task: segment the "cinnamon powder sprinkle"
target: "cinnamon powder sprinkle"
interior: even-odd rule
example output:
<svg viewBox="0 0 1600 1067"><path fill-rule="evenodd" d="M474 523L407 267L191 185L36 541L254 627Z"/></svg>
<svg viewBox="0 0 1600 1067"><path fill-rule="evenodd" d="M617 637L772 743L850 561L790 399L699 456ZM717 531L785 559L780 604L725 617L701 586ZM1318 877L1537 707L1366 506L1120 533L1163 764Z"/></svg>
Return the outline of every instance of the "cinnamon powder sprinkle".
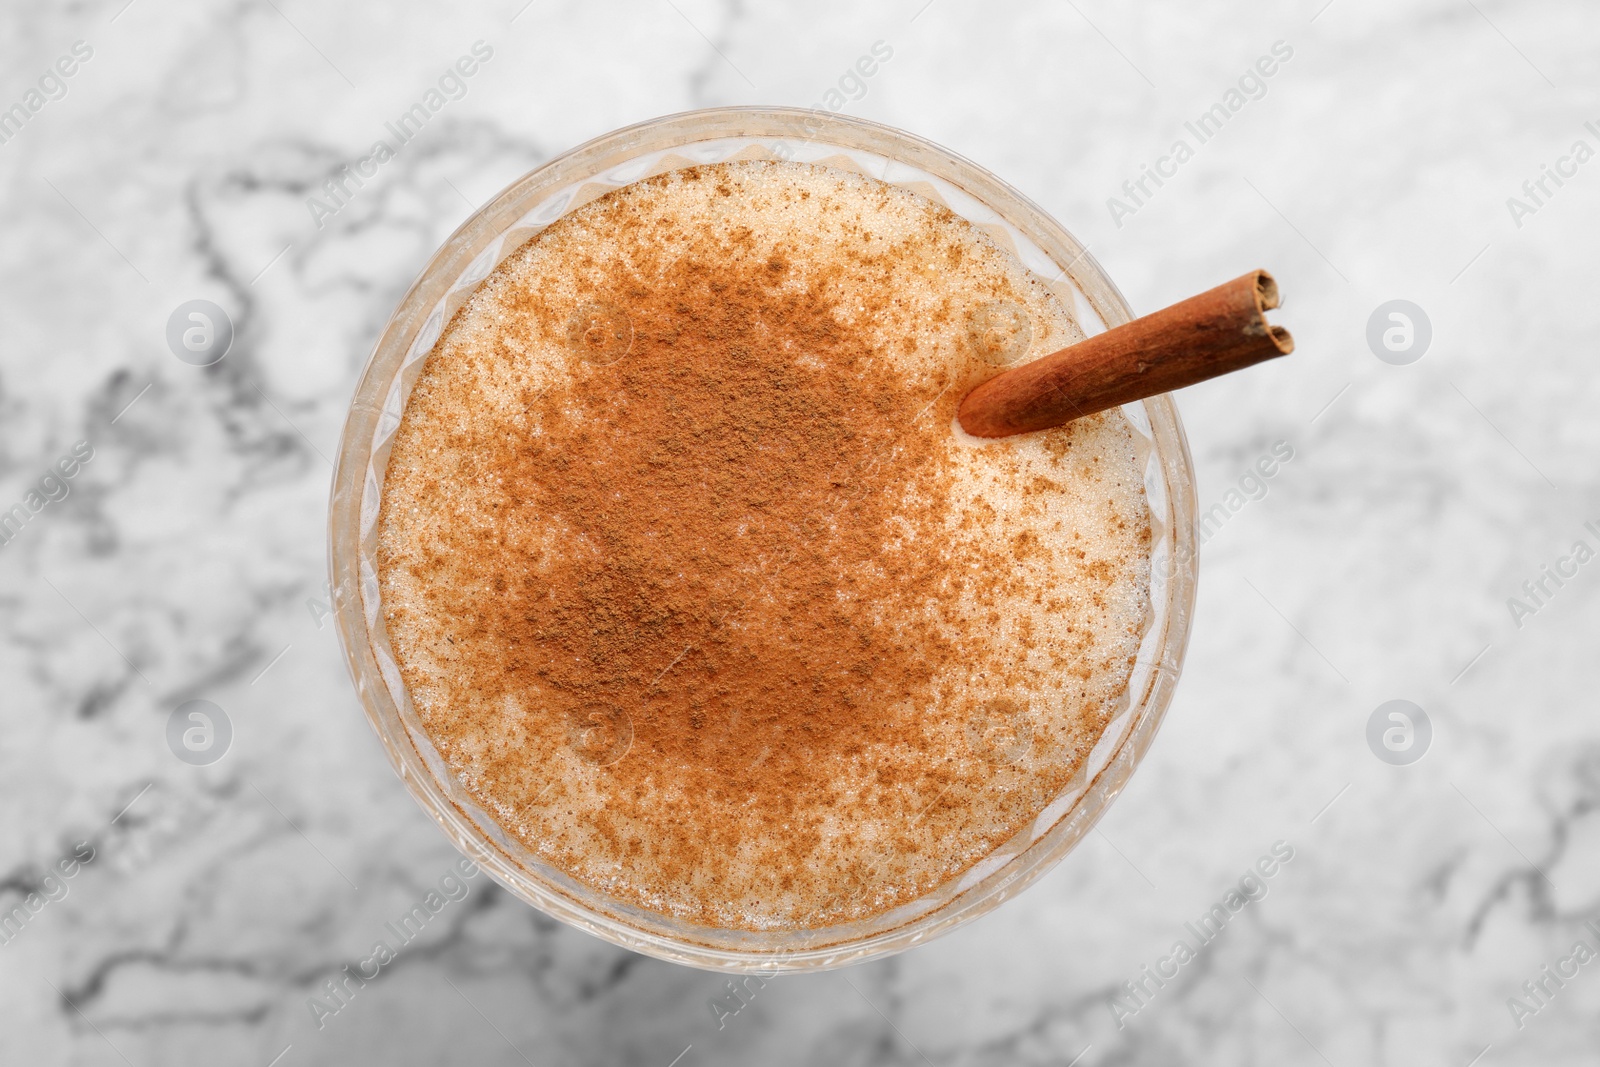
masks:
<svg viewBox="0 0 1600 1067"><path fill-rule="evenodd" d="M884 913L957 877L1029 824L1071 781L1124 695L1148 610L1149 530L1141 459L1125 419L1116 411L1041 433L981 443L951 426L959 397L996 368L978 324L1000 320L1032 358L1082 336L1065 306L980 231L930 200L857 174L802 164L748 162L684 168L621 188L561 218L495 269L445 329L413 389L387 465L378 533L383 617L409 693L438 749L473 797L545 862L616 901L726 929L813 928Z"/></svg>

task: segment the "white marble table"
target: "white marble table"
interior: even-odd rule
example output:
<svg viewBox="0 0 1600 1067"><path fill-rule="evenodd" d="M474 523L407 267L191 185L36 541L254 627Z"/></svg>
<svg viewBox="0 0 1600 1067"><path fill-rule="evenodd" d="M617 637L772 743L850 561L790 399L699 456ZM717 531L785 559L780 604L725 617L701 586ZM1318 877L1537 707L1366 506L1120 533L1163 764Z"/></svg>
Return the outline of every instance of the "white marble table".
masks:
<svg viewBox="0 0 1600 1067"><path fill-rule="evenodd" d="M1600 729L1595 716L1598 564L1575 561L1575 541L1600 549L1599 380L1594 369L1600 165L1572 148L1600 149L1600 12L1580 0L1332 0L1277 4L911 3L791 5L642 0L629 4L202 4L113 1L0 14L0 108L19 103L0 153L0 510L20 502L82 440L92 451L0 552L0 906L40 905L0 948L0 1062L39 1064L668 1064L1412 1065L1592 1064L1600 1047L1600 966L1571 955L1600 913ZM1085 846L1018 900L954 935L900 957L840 973L776 980L719 1031L707 1006L723 979L634 956L551 922L479 879L319 1029L307 1000L446 874L457 855L406 795L377 750L321 613L328 464L357 371L388 312L427 255L479 202L549 156L614 126L690 107L757 102L841 107L945 143L1011 180L1082 236L1141 311L1261 265L1277 272L1300 349L1292 358L1180 397L1205 501L1229 512L1204 547L1200 602L1183 685L1146 766ZM451 102L335 214L316 220L306 202L480 39L493 53ZM1109 1001L1152 966L1279 840L1294 854L1197 958L1119 1012ZM238 328L228 356L207 369L175 360L163 333L172 309L195 298L225 306ZM168 715L191 698L223 707L235 733L221 762L191 767L168 750ZM1394 767L1368 749L1367 718L1391 698L1423 707L1434 735L1420 762ZM1368 349L1367 318L1393 298L1424 308L1434 336L1420 361L1391 366ZM1255 501L1226 495L1279 440L1294 451ZM1507 607L1549 564L1570 574L1522 613ZM894 53L870 79L830 89L879 40ZM1187 127L1220 102L1229 118L1202 140ZM1239 81L1281 41L1271 77ZM1171 175L1131 198L1147 164Z"/></svg>

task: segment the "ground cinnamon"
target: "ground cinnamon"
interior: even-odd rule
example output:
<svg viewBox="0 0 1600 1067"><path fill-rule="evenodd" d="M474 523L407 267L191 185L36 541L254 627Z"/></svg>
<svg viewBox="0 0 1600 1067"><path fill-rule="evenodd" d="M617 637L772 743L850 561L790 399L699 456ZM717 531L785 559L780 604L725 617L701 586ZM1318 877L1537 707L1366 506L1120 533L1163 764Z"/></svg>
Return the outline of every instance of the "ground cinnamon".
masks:
<svg viewBox="0 0 1600 1067"><path fill-rule="evenodd" d="M960 256L991 255L927 204L894 242L870 235L883 222L822 215L843 245L826 251L756 233L740 219L762 181L716 166L671 176L716 213L689 226L640 210L651 187L601 199L540 240L572 257L573 292L522 288L496 274L448 332L413 395L389 465L381 558L385 608L408 683L442 751L514 831L561 866L627 899L712 925L821 924L880 911L924 893L1004 840L1065 783L1093 739L1137 637L1131 621L1098 641L1090 621L1110 615L1118 588L1136 600L1146 530L1125 436L1109 424L1085 423L1030 451L963 452L950 428L958 396L993 369L977 354L950 347L934 373L920 377L880 326L903 312L907 280L933 261L949 273L931 308L953 346L966 345L963 306L1002 299L1043 309L1042 296L1000 287L998 266L971 267L987 288L965 295ZM1114 547L1087 538L1054 546L1050 508L1070 496L1057 481L1025 474L1024 458L1065 481L1077 470ZM558 373L536 374L527 353L559 349L573 356ZM973 496L974 463L1006 488L990 501ZM812 176L793 190L793 212L829 182ZM1078 585L1078 602L1040 576ZM627 251L584 265L600 247ZM1028 710L1030 693L1060 701Z"/></svg>

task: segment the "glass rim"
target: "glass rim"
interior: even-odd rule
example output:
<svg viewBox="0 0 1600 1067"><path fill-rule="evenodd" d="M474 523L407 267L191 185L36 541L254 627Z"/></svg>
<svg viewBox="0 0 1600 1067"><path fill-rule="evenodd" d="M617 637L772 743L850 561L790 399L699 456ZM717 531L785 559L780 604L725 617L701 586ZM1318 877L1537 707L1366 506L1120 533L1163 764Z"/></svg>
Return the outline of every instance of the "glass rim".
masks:
<svg viewBox="0 0 1600 1067"><path fill-rule="evenodd" d="M341 437L330 497L329 560L335 629L364 712L402 783L454 844L514 895L555 918L639 953L710 970L769 973L826 969L902 951L983 915L1055 867L1099 819L1147 751L1171 701L1186 650L1197 582L1194 477L1186 439L1172 398L1165 394L1122 409L1148 441L1147 490L1152 532L1151 622L1117 717L1121 735L1086 758L1082 786L1071 786L1012 839L969 870L915 901L866 920L801 931L728 931L697 927L625 905L544 868L469 800L415 722L407 723L408 702L395 670L386 676L381 656L387 655L374 569L363 565L363 542L370 534L387 454L382 430L397 426L409 388L402 375L419 370L444 323L496 264L550 223L598 194L659 170L605 184L604 178L641 159L692 164L677 153L744 141L778 159L787 151L822 159L882 160L884 174L901 167L930 178L950 208L991 230L996 223L1033 262L1058 268L1047 283L1073 297L1075 315L1090 334L1132 319L1127 302L1086 248L1041 208L992 173L932 142L886 125L812 109L738 107L682 112L614 130L552 158L513 182L472 214L430 257L378 336L358 381ZM932 899L938 902L914 916L906 910ZM991 867L969 883L969 873Z"/></svg>

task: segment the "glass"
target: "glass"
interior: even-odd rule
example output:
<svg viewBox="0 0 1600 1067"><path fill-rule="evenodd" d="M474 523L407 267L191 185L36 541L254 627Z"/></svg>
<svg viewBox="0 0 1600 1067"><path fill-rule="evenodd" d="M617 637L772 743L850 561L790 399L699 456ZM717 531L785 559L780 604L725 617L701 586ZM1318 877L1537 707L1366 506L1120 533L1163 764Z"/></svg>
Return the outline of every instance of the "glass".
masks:
<svg viewBox="0 0 1600 1067"><path fill-rule="evenodd" d="M512 893L557 919L632 950L679 963L717 970L775 972L826 969L901 951L970 921L1020 892L1061 860L1094 825L1147 751L1172 697L1186 647L1196 588L1195 499L1188 446L1172 399L1164 395L1124 407L1145 457L1153 556L1149 621L1122 705L1073 783L1024 829L970 870L917 900L874 918L807 931L751 932L700 927L611 900L540 860L485 813L458 782L428 737L406 693L383 625L376 570L376 524L388 451L411 387L449 317L501 260L562 215L617 187L673 167L735 159L780 158L847 167L934 198L981 227L1062 297L1089 335L1131 319L1125 299L1079 242L1038 207L991 174L935 144L872 122L792 109L728 108L678 114L615 131L553 159L512 184L466 221L430 260L386 324L360 378L341 440L330 505L330 567L337 629L361 703L394 768L417 801L455 843Z"/></svg>

